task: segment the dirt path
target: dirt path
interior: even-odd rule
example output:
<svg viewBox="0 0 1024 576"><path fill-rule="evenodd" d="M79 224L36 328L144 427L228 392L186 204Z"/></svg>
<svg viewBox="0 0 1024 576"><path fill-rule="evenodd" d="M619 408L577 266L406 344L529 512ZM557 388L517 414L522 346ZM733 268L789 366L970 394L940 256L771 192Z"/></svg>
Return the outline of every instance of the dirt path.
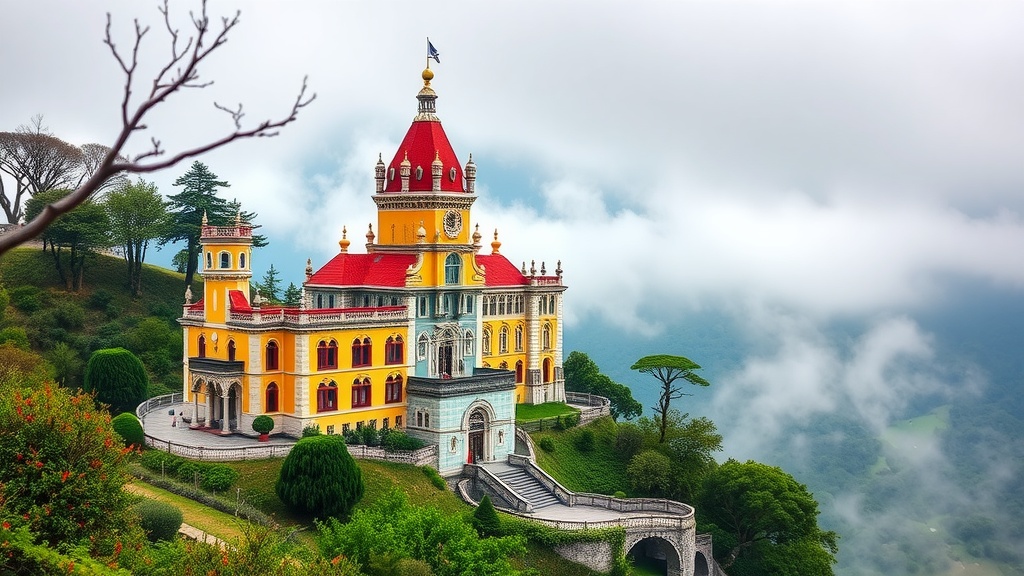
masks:
<svg viewBox="0 0 1024 576"><path fill-rule="evenodd" d="M225 540L233 540L241 536L241 531L238 526L240 519L225 513L210 508L192 500L179 496L145 483L136 480L126 485L125 489L132 493L152 499L169 503L179 508L182 512L184 522L179 532L190 538L217 544L222 546L226 544Z"/></svg>

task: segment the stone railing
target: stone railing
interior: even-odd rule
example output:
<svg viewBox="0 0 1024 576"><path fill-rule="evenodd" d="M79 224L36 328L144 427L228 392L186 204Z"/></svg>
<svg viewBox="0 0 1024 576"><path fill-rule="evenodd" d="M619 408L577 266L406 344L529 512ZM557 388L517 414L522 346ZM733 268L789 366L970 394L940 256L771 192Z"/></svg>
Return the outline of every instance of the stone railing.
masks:
<svg viewBox="0 0 1024 576"><path fill-rule="evenodd" d="M141 422L146 414L161 407L176 404L180 404L184 402L184 397L183 393L172 393L151 398L138 405L136 411L136 415Z"/></svg>
<svg viewBox="0 0 1024 576"><path fill-rule="evenodd" d="M308 310L293 308L253 308L250 312L230 311L226 323L250 327L288 326L293 327L312 326L322 326L349 323L372 322L405 322L408 318L408 309L403 306L394 306L390 307Z"/></svg>
<svg viewBox="0 0 1024 576"><path fill-rule="evenodd" d="M161 450L190 459L208 461L227 461L248 460L283 457L289 453L295 443L283 444L269 444L263 443L251 446L214 448L181 444L160 439L146 433L145 442L147 447Z"/></svg>
<svg viewBox="0 0 1024 576"><path fill-rule="evenodd" d="M223 226L203 225L201 228L201 237L251 237L252 233L252 226L248 225L228 226Z"/></svg>
<svg viewBox="0 0 1024 576"><path fill-rule="evenodd" d="M362 445L347 445L348 451L353 458L385 461L422 466L430 465L436 467L438 462L438 445L432 444L416 450L398 450L389 452L382 448Z"/></svg>
<svg viewBox="0 0 1024 576"><path fill-rule="evenodd" d="M475 478L501 497L519 512L532 513L533 509L529 502L520 496L500 479L495 476L482 466L475 464L465 464L463 471L463 475L471 478ZM476 502L469 498L468 492L463 494L467 502Z"/></svg>
<svg viewBox="0 0 1024 576"><path fill-rule="evenodd" d="M566 401L568 404L580 407L580 420L579 425L583 425L593 421L601 417L610 415L610 401L608 398L587 393L566 391Z"/></svg>
<svg viewBox="0 0 1024 576"><path fill-rule="evenodd" d="M508 463L513 466L522 467L527 474L539 482L562 503L570 506L574 505L573 500L574 494L559 484L556 480L541 469L528 457L514 454L508 456Z"/></svg>
<svg viewBox="0 0 1024 576"><path fill-rule="evenodd" d="M184 319L197 320L201 321L205 320L205 309L192 309L190 305L184 305L183 316Z"/></svg>
<svg viewBox="0 0 1024 576"><path fill-rule="evenodd" d="M535 276L530 278L533 285L546 286L557 286L562 284L560 276Z"/></svg>
<svg viewBox="0 0 1024 576"><path fill-rule="evenodd" d="M517 425L515 431L515 438L517 443L522 443L525 447L527 451L526 457L531 461L535 461L536 457L536 451L532 439L528 433Z"/></svg>

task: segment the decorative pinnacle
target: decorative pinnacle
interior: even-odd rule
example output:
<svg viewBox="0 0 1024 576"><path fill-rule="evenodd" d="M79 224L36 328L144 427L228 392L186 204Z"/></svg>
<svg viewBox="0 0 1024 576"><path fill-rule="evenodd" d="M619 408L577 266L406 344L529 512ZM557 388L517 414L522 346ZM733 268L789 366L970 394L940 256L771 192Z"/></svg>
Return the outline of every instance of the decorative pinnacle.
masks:
<svg viewBox="0 0 1024 576"><path fill-rule="evenodd" d="M498 231L499 230L495 229L493 237L494 239L491 244L492 250L492 254L500 254L500 249L501 243L498 239Z"/></svg>
<svg viewBox="0 0 1024 576"><path fill-rule="evenodd" d="M305 270L306 280L308 281L312 275L313 273L311 259L308 258L307 261Z"/></svg>
<svg viewBox="0 0 1024 576"><path fill-rule="evenodd" d="M339 242L340 250L343 253L347 253L350 242L347 238L347 228L343 224L343 233L342 238Z"/></svg>
<svg viewBox="0 0 1024 576"><path fill-rule="evenodd" d="M204 226L208 225L207 211L205 209L203 214L202 221L202 225Z"/></svg>
<svg viewBox="0 0 1024 576"><path fill-rule="evenodd" d="M372 223L369 223L368 227L368 231L366 234L367 243L369 244L373 244L375 237L375 235L372 229Z"/></svg>

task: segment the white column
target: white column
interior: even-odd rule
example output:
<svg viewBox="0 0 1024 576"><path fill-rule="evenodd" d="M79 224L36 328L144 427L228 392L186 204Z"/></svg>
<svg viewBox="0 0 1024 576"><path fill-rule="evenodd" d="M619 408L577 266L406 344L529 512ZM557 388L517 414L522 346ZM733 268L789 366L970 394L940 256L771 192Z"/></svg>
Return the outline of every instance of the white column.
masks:
<svg viewBox="0 0 1024 576"><path fill-rule="evenodd" d="M225 389L223 394L221 398L222 402L221 432L226 432L229 430L229 426L228 422L229 418L228 405L228 389Z"/></svg>

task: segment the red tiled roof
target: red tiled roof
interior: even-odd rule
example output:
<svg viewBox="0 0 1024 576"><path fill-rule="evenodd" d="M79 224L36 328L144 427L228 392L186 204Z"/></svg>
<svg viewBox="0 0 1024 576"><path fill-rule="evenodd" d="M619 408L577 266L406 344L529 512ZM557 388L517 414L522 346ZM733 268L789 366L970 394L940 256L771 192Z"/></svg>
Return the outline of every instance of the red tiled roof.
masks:
<svg viewBox="0 0 1024 576"><path fill-rule="evenodd" d="M502 254L481 255L477 254L476 259L477 263L485 267L485 284L487 287L498 286L511 286L528 285L530 281L521 271Z"/></svg>
<svg viewBox="0 0 1024 576"><path fill-rule="evenodd" d="M432 190L432 176L431 167L436 152L443 164L440 188L442 192L464 192L463 183L463 169L439 121L414 121L389 165L386 173L388 177L385 192L401 192L401 165L407 154L411 167L409 182L409 192L428 192ZM423 171L421 179L416 178L417 167L421 167ZM455 179L450 179L451 168L455 168ZM394 179L389 179L393 169Z"/></svg>
<svg viewBox="0 0 1024 576"><path fill-rule="evenodd" d="M405 286L406 269L416 261L416 256L411 254L362 254L340 253L310 277L306 284L313 285L344 286L368 286L401 287Z"/></svg>
<svg viewBox="0 0 1024 576"><path fill-rule="evenodd" d="M251 312L252 310L246 297L240 290L229 290L229 296L230 310L241 312Z"/></svg>
<svg viewBox="0 0 1024 576"><path fill-rule="evenodd" d="M188 306L189 310L204 310L204 299L200 299L200 300Z"/></svg>

